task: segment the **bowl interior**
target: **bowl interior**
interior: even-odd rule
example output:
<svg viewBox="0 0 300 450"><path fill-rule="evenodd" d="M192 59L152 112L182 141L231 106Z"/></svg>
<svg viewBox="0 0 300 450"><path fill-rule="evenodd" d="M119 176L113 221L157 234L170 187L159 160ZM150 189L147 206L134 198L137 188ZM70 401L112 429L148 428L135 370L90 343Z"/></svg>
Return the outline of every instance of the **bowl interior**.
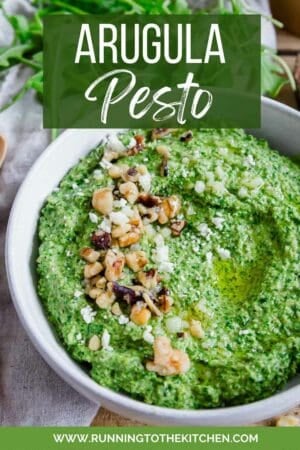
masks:
<svg viewBox="0 0 300 450"><path fill-rule="evenodd" d="M6 260L9 285L17 312L22 323L35 346L52 368L78 391L91 400L102 404L112 410L126 416L149 424L212 425L239 425L261 420L278 414L300 402L300 375L291 380L282 392L267 399L247 405L212 410L186 411L158 407L147 405L111 391L98 385L69 356L57 339L46 317L36 292L35 262L37 253L37 242L36 229L40 210L46 198L58 184L67 171L109 134L122 130L74 130L63 133L41 156L31 170L19 191L12 209L8 229L6 245ZM263 99L262 110L263 125L261 130L248 130L257 136L267 138L272 145L286 155L293 156L299 155L300 129L299 124L300 114L271 100Z"/></svg>

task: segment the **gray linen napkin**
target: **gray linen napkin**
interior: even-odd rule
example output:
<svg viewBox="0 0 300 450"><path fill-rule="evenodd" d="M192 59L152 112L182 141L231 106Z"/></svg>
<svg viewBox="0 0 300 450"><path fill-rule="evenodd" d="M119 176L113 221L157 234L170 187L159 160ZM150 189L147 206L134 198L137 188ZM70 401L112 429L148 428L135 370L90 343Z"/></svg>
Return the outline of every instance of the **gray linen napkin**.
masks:
<svg viewBox="0 0 300 450"><path fill-rule="evenodd" d="M4 262L4 250L6 226L12 202L18 188L32 164L49 143L49 132L42 130L42 109L32 94L27 94L22 101L0 115L0 133L6 137L8 144L8 154L4 165L0 173L0 425L18 426L43 425L56 426L89 425L97 412L98 406L88 401L78 394L53 372L36 351L26 335L16 315L8 290ZM28 75L28 71L16 68L5 79L0 81L0 104L7 100L22 84ZM0 42L11 38L11 32L4 20L0 16ZM20 2L10 0L5 3L14 10L20 4L25 10L31 8L27 1Z"/></svg>
<svg viewBox="0 0 300 450"><path fill-rule="evenodd" d="M0 133L5 135L9 145L7 158L4 166L0 172L0 425L20 425L55 426L88 425L96 413L98 406L89 402L79 395L54 373L37 353L30 342L20 324L13 307L9 293L6 279L4 263L4 250L5 234L10 208L18 188L32 164L49 143L49 133L41 128L42 114L41 106L37 103L33 95L29 93L22 101L0 115ZM4 81L0 79L0 104L8 98L20 86L27 75L27 71L16 68ZM0 16L0 40L9 39L12 34ZM274 31L272 27L265 34L268 45L275 46ZM6 4L14 9L19 2L31 9L26 1L7 0ZM268 4L264 0L260 2L253 0L257 5Z"/></svg>
<svg viewBox="0 0 300 450"><path fill-rule="evenodd" d="M8 143L8 155L0 174L0 346L0 425L58 425L62 426L89 425L97 412L98 406L86 400L58 377L36 352L20 324L11 301L6 280L4 261L4 244L7 221L12 202L19 186L31 165L48 144L49 140L48 132L41 130L41 108L29 94L22 102L5 113L0 115L0 133L6 136Z"/></svg>

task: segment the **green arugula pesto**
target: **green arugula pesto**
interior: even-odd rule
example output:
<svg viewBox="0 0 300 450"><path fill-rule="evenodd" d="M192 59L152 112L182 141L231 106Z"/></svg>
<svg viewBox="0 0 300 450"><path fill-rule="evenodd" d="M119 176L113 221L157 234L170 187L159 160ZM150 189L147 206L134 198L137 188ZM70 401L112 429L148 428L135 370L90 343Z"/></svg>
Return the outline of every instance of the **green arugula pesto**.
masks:
<svg viewBox="0 0 300 450"><path fill-rule="evenodd" d="M135 246L146 253L149 260L146 270L158 265L155 256L158 247L168 247L168 262L158 267L159 273L174 302L168 312L158 316L152 315L147 325L139 326L129 319L128 304L120 302L122 316L115 315L111 310L99 308L86 294L83 279L84 262L80 256L80 249L91 246L91 236L103 223L103 216L92 207L91 199L94 191L114 184L102 159L107 144L101 144L66 175L57 189L51 194L42 210L39 225L38 289L49 318L64 346L73 358L79 362L99 384L148 403L167 407L193 409L245 404L272 395L299 371L300 356L299 247L300 225L300 167L287 158L270 149L266 141L258 140L240 130L200 130L188 135L188 139L180 139L185 131L179 130L153 140L148 132L132 130L119 137L119 144L128 147L136 135L145 135L145 147L136 154L118 159L115 164L126 164L130 167L146 166L151 176L151 194L162 197L177 195L182 202L178 218L187 222L178 237L169 232L170 224L153 223L146 225L140 241ZM147 362L154 360L153 340L160 336L166 336L174 349L182 350L189 358L190 368L179 375L164 376L147 369ZM166 146L170 152L165 173L161 171L162 156L156 151L159 145ZM135 274L126 266L120 284L130 286ZM201 323L203 334L197 337L190 326L194 322ZM99 343L93 351L88 343L97 336ZM131 249L123 248L125 255Z"/></svg>

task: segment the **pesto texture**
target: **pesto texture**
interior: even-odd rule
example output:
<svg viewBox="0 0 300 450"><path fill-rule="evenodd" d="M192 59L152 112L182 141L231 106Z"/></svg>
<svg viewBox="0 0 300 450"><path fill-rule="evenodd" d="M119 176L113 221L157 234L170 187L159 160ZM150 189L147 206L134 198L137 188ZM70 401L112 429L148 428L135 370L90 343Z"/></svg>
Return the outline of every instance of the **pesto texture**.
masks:
<svg viewBox="0 0 300 450"><path fill-rule="evenodd" d="M300 225L300 167L271 149L265 141L258 140L240 130L196 130L186 139L181 139L185 132L179 130L153 140L146 131L129 131L118 139L126 148L136 135L145 135L145 147L135 155L121 157L116 163L131 167L146 166L151 176L151 194L163 197L174 195L180 197L181 207L178 219L186 222L178 237L170 233L170 224L146 223L141 239L134 248L144 251L148 256L147 270L157 265L157 249L162 246L168 248L168 261L158 267L159 273L173 300L171 308L160 316L153 315L146 325L140 326L132 322L126 302L120 302L123 320L109 309L102 309L86 295L83 274L85 264L80 255L80 249L91 246L91 237L96 229L103 227L103 216L93 208L91 201L94 191L114 184L102 159L106 143L94 150L66 175L57 189L48 198L42 210L39 225L38 289L49 318L64 346L73 358L86 367L92 378L102 385L147 403L174 408L195 409L244 404L270 396L283 387L285 383L299 371L300 355L299 247ZM183 374L164 376L147 369L147 362L153 360L153 338L168 336L173 347L187 354L191 365ZM157 150L160 145L167 146L169 153L165 174L161 169L162 157ZM130 286L135 274L126 266L119 284ZM190 328L193 321L201 324L203 335L196 337ZM92 336L98 336L100 343L94 351L88 347ZM125 255L132 249L123 248Z"/></svg>

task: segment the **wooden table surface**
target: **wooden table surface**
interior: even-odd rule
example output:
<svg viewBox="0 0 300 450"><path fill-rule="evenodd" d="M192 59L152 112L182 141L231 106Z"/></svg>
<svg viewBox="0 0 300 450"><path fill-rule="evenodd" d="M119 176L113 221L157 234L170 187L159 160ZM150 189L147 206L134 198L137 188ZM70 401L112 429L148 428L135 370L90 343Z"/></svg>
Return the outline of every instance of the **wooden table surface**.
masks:
<svg viewBox="0 0 300 450"><path fill-rule="evenodd" d="M300 37L291 34L281 29L277 34L278 38L278 52L284 59L293 72L295 66L296 58L297 54L300 53ZM296 96L295 94L289 86L285 86L280 93L277 100L282 102L294 108L298 109L297 105Z"/></svg>
<svg viewBox="0 0 300 450"><path fill-rule="evenodd" d="M296 55L300 50L300 37L293 36L285 31L281 30L278 33L278 49L281 56L283 57L293 71L295 65ZM134 422L118 415L110 412L104 408L100 408L92 423L92 426L127 426L140 425L136 422ZM292 107L297 108L296 96L289 86L285 86L278 97L278 100ZM294 415L300 415L300 407L291 412ZM273 425L274 420L264 423L268 425Z"/></svg>

